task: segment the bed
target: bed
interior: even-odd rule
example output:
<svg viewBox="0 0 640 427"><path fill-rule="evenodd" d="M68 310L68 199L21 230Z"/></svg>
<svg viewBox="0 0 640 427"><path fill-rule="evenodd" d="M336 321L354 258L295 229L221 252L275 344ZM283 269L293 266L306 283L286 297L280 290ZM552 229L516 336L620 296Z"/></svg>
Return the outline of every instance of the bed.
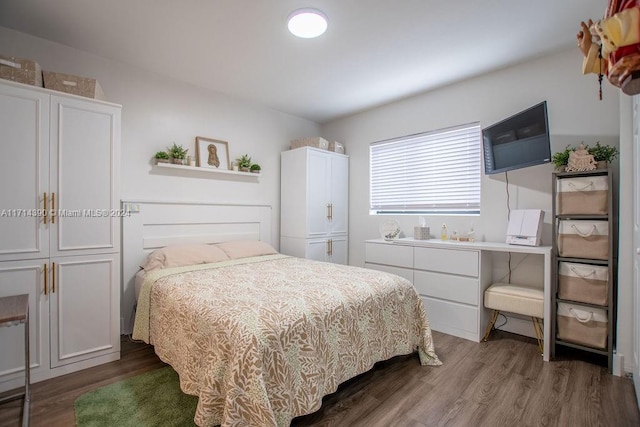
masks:
<svg viewBox="0 0 640 427"><path fill-rule="evenodd" d="M311 413L320 408L323 396L334 392L341 383L372 368L376 362L418 351L422 365L439 365L426 314L419 296L410 282L395 275L361 268L313 261L279 254L266 241L249 240L169 246L157 249L147 256L142 264L144 274L137 274L137 305L133 337L152 344L158 356L177 371L183 392L200 397L194 420L198 426L231 425L286 426L295 417Z"/></svg>

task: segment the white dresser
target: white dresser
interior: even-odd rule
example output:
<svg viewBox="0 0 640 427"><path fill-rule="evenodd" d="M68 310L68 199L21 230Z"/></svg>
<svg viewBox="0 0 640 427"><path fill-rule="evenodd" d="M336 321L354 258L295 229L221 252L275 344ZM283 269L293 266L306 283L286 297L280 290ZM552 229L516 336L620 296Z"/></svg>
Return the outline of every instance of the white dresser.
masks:
<svg viewBox="0 0 640 427"><path fill-rule="evenodd" d="M544 256L544 278L545 300L545 317L550 306L551 248L547 246L541 247L515 246L504 243L476 242L469 243L435 240L418 240L407 238L389 242L380 239L365 241L365 267L397 274L411 280L424 302L432 329L438 331L478 342L482 339L490 311L483 307L484 290L493 283L492 270L492 252L513 252L537 254ZM549 359L549 343L545 340L545 360ZM545 325L545 335L549 336L548 327L549 321Z"/></svg>

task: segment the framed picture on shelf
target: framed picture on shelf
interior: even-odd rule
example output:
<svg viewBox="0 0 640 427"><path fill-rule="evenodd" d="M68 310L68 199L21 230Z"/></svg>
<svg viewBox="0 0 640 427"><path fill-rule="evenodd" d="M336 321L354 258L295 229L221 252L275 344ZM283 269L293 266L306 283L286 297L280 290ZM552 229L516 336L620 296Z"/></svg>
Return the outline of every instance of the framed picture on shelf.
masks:
<svg viewBox="0 0 640 427"><path fill-rule="evenodd" d="M199 167L209 168L223 170L230 170L229 152L228 147L228 142L220 140L198 136L196 139L196 165Z"/></svg>

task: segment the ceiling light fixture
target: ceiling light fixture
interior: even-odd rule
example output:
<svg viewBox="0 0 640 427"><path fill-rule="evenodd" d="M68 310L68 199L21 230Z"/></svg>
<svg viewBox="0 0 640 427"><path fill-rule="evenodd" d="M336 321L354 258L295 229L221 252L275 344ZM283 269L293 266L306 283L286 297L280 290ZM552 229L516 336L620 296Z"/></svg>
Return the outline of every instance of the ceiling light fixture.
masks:
<svg viewBox="0 0 640 427"><path fill-rule="evenodd" d="M317 9L305 8L296 10L289 15L288 20L288 28L291 33L300 38L314 38L323 34L326 30L328 25L326 15Z"/></svg>

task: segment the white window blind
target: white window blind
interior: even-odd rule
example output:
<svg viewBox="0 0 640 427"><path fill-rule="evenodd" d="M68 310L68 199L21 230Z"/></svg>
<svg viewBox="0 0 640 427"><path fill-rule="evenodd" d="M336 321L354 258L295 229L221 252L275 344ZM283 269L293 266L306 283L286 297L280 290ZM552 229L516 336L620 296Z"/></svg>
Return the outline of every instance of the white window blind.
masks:
<svg viewBox="0 0 640 427"><path fill-rule="evenodd" d="M377 142L370 145L370 205L371 213L428 213L451 214L478 214L480 209L481 149L482 142L480 123L474 123Z"/></svg>

